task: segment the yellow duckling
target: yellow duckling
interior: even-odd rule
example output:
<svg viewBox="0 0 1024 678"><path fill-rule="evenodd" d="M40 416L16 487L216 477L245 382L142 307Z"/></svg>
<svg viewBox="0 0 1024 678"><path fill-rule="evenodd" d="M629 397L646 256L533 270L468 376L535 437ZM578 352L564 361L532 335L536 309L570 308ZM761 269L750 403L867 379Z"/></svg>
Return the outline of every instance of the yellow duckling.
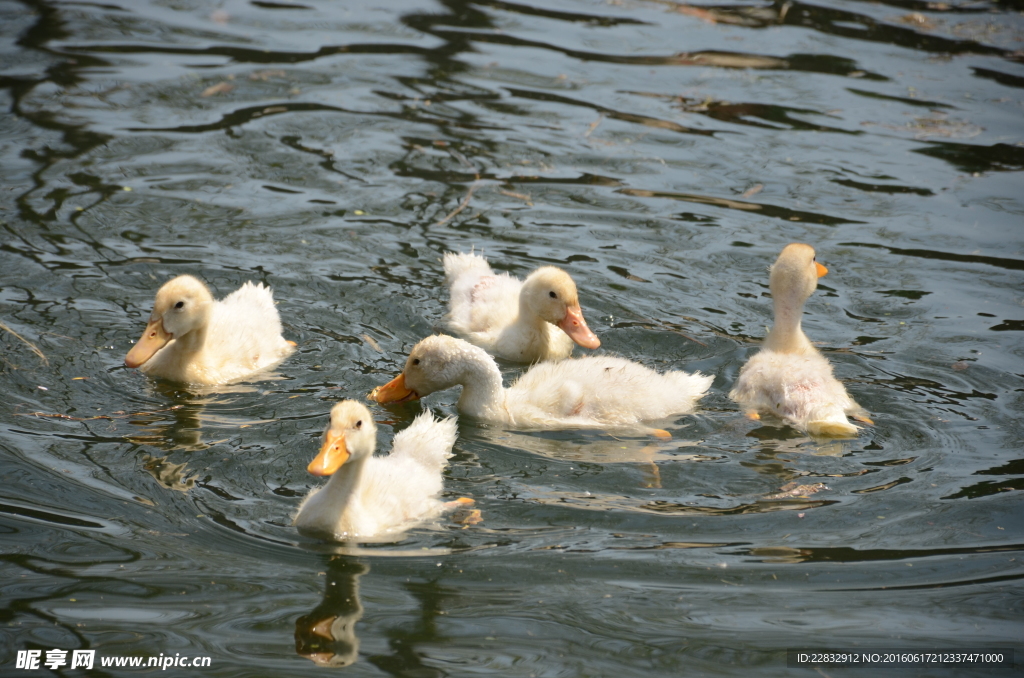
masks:
<svg viewBox="0 0 1024 678"><path fill-rule="evenodd" d="M849 396L843 386L833 375L830 363L811 343L801 329L801 319L804 303L816 288L818 278L827 274L827 269L816 261L814 249L806 244L793 243L785 247L770 271L770 286L773 302L775 322L764 342L762 349L743 366L730 397L741 405L752 419L759 419L759 412L771 412L794 426L815 436L828 437L855 437L860 429L848 421L847 416L871 424L866 411Z"/></svg>
<svg viewBox="0 0 1024 678"><path fill-rule="evenodd" d="M483 350L463 340L443 335L435 335L422 340L411 351L402 374L387 384L374 390L370 397L380 403L404 402L458 385L464 387L457 405L460 412L485 420L519 428L603 428L636 427L640 422L690 412L712 383L714 377L677 371L661 374L638 363L612 356L594 356L535 364L507 389L503 387L501 374L494 360ZM656 435L669 436L666 431L652 430Z"/></svg>
<svg viewBox="0 0 1024 678"><path fill-rule="evenodd" d="M222 300L216 301L203 283L194 277L183 274L165 283L157 293L152 314L141 338L125 357L125 364L131 368L139 368L149 376L194 384L213 385L241 379L277 364L293 352L295 344L281 337L281 322L269 288L249 282Z"/></svg>
<svg viewBox="0 0 1024 678"><path fill-rule="evenodd" d="M565 271L549 266L539 268L522 281L506 273L497 276L482 256L463 253L445 253L444 260L446 283L450 289L450 311L447 317L449 328L498 358L527 363L566 358L571 354L574 342L585 348L597 349L601 341L588 327L583 317L575 283Z"/></svg>
<svg viewBox="0 0 1024 678"><path fill-rule="evenodd" d="M457 436L456 420L453 416L437 421L430 412L422 412L409 427L394 436L392 452L386 457L375 457L376 427L369 410L357 401L345 400L333 406L320 452L306 469L315 476L332 476L325 486L311 490L300 506L293 522L299 532L310 537L339 541L376 539L401 532L418 522L435 517L445 510L473 503L465 498L450 502L442 502L437 498L443 487L442 473Z"/></svg>

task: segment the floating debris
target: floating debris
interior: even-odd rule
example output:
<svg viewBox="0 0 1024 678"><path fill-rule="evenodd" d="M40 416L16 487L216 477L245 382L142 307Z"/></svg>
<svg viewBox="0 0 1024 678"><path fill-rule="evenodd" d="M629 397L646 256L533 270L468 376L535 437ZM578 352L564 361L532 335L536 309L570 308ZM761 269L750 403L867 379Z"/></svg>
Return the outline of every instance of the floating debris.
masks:
<svg viewBox="0 0 1024 678"><path fill-rule="evenodd" d="M87 421L103 419L109 420L140 416L145 415L154 415L160 413L174 411L182 408L184 405L176 405L169 408L151 411L143 411L133 412L117 411L109 415L102 414L89 417L76 417L65 414L57 413L49 413L37 411L25 413L23 412L14 412L14 416L28 416L44 418L54 418L75 421ZM48 390L40 386L41 389Z"/></svg>
<svg viewBox="0 0 1024 678"><path fill-rule="evenodd" d="M751 187L746 190L741 196L743 198L749 198L761 192L764 188L763 184L758 183Z"/></svg>
<svg viewBox="0 0 1024 678"><path fill-rule="evenodd" d="M367 334L362 334L361 337L369 346L379 353L384 353L378 342L372 337Z"/></svg>
<svg viewBox="0 0 1024 678"><path fill-rule="evenodd" d="M199 95L203 98L230 92L234 89L234 85L227 82L221 82L219 83L208 87Z"/></svg>
<svg viewBox="0 0 1024 678"><path fill-rule="evenodd" d="M805 498L822 490L829 489L824 483L818 483L799 485L794 482L790 482L782 487L778 493L766 496L765 500L778 500L794 498ZM801 513L800 517L803 517Z"/></svg>
<svg viewBox="0 0 1024 678"><path fill-rule="evenodd" d="M269 69L271 70L266 70L254 72L248 76L250 80L268 81L271 77L286 77L286 72L279 69Z"/></svg>
<svg viewBox="0 0 1024 678"><path fill-rule="evenodd" d="M24 343L38 356L45 366L49 366L49 361L43 352L34 344L23 337L4 323L0 322L0 329L1 329L11 334Z"/></svg>
<svg viewBox="0 0 1024 678"><path fill-rule="evenodd" d="M534 205L530 196L526 194L519 193L502 189L499 189L499 193L503 195L521 200L525 202L528 206L533 207Z"/></svg>
<svg viewBox="0 0 1024 678"><path fill-rule="evenodd" d="M898 17L897 20L901 23L907 24L928 31L936 28L938 24L919 12L914 12Z"/></svg>
<svg viewBox="0 0 1024 678"><path fill-rule="evenodd" d="M468 206L473 194L479 187L479 176L477 175L477 182L471 185L465 197L458 207L441 220L434 224L434 226L443 226L464 210Z"/></svg>

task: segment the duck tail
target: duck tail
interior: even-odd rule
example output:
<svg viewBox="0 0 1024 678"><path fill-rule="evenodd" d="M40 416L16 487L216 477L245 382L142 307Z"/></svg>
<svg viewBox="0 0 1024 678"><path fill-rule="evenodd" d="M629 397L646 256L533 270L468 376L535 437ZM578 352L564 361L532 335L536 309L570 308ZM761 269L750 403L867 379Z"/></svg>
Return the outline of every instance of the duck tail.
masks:
<svg viewBox="0 0 1024 678"><path fill-rule="evenodd" d="M857 437L860 429L856 426L847 422L844 417L844 421L828 420L819 420L807 422L807 430L812 436L821 437L846 438Z"/></svg>
<svg viewBox="0 0 1024 678"><path fill-rule="evenodd" d="M436 420L430 411L426 410L416 417L411 425L396 435L393 444L392 455L408 456L428 469L440 471L447 465L447 460L453 455L452 448L457 438L457 420L454 416Z"/></svg>
<svg viewBox="0 0 1024 678"><path fill-rule="evenodd" d="M445 274L446 284L450 286L453 282L470 271L478 271L480 275L491 275L492 271L486 259L474 253L462 253L448 252L444 254L443 263Z"/></svg>

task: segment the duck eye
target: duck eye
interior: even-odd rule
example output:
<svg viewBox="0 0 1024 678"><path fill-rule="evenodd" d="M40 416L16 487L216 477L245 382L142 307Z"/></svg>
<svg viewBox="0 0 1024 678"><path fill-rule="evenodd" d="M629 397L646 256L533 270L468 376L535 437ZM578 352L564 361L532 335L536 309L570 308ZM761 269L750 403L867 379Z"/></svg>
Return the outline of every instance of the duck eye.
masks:
<svg viewBox="0 0 1024 678"><path fill-rule="evenodd" d="M414 366L420 364L420 359L416 358L417 359L413 359L412 363Z"/></svg>
<svg viewBox="0 0 1024 678"><path fill-rule="evenodd" d="M357 429L360 429L362 425L362 420L358 420L355 424L355 428Z"/></svg>
<svg viewBox="0 0 1024 678"><path fill-rule="evenodd" d="M174 308L179 309L180 309L184 307L184 301L180 301L175 304Z"/></svg>
<svg viewBox="0 0 1024 678"><path fill-rule="evenodd" d="M557 299L557 295L554 291L550 291L549 293L549 297L555 299Z"/></svg>

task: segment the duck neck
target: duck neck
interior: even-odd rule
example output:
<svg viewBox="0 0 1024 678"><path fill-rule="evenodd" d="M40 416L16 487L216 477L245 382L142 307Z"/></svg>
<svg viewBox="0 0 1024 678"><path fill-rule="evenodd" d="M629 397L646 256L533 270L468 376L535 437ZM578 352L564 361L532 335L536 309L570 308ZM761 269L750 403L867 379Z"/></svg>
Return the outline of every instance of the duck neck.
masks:
<svg viewBox="0 0 1024 678"><path fill-rule="evenodd" d="M540 315L531 309L528 302L527 295L521 293L519 299L519 306L518 315L512 325L524 332L543 332L547 323Z"/></svg>
<svg viewBox="0 0 1024 678"><path fill-rule="evenodd" d="M175 337L176 350L179 354L191 356L200 352L205 344L207 333L207 325L203 324L179 337Z"/></svg>
<svg viewBox="0 0 1024 678"><path fill-rule="evenodd" d="M811 353L816 351L802 330L801 325L803 306L803 301L794 304L795 300L776 296L773 300L774 314L774 324L764 342L764 348L781 353Z"/></svg>
<svg viewBox="0 0 1024 678"><path fill-rule="evenodd" d="M489 419L505 419L505 390L503 386L501 374L495 362L481 349L477 348L468 358L460 379L463 389L457 404L459 411L474 417Z"/></svg>
<svg viewBox="0 0 1024 678"><path fill-rule="evenodd" d="M322 496L325 502L324 511L329 515L335 516L343 514L356 495L356 490L360 482L368 455L355 459L351 459L341 466L330 478L328 482L317 496Z"/></svg>

